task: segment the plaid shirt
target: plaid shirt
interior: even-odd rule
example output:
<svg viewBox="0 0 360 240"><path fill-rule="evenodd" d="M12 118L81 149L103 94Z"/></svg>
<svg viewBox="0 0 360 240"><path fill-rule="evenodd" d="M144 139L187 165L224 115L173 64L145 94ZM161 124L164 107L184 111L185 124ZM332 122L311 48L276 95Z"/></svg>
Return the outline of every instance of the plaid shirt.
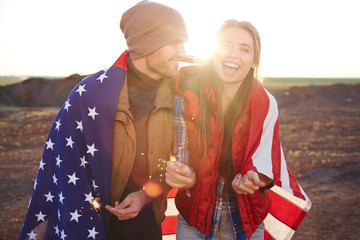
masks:
<svg viewBox="0 0 360 240"><path fill-rule="evenodd" d="M175 156L177 160L188 165L189 161L188 140L187 130L185 120L185 116L183 104L183 96L175 96L174 115L174 127L175 133L174 140ZM219 178L217 182L217 191L214 210L209 235L205 235L199 231L199 236L207 240L214 239L216 231L219 226L221 213L221 209L223 204L222 194L224 186L224 182L223 178ZM227 195L228 203L227 207L230 213L234 234L237 240L246 240L247 238L241 222L236 199L235 195ZM187 194L190 195L190 193L187 189Z"/></svg>

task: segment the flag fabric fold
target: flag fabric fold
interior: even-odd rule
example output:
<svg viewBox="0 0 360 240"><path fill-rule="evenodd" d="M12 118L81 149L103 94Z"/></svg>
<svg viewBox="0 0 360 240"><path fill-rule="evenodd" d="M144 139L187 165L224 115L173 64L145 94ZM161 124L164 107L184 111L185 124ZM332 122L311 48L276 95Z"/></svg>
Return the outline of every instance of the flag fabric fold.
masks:
<svg viewBox="0 0 360 240"><path fill-rule="evenodd" d="M260 89L266 94L261 94L265 98L257 97L251 98L251 109L262 108L263 117L259 117L254 115L251 116L252 130L250 130L250 145L256 146L249 156L250 160L257 171L266 175L273 180L275 186L270 189L272 200L269 212L264 222L265 226L265 239L291 239L291 238L311 207L311 201L303 190L298 182L287 166L280 141L279 120L279 116L277 103L274 97L267 91L263 88ZM260 131L260 134L251 136L252 132ZM256 110L251 113L255 114Z"/></svg>
<svg viewBox="0 0 360 240"><path fill-rule="evenodd" d="M32 195L20 237L21 239L106 239L108 219L108 213L104 207L109 201L110 182L112 159L112 152L114 129L114 122L119 95L125 79L126 71L120 67L113 66L107 70L103 70L82 80L72 91L56 117L46 141Z"/></svg>

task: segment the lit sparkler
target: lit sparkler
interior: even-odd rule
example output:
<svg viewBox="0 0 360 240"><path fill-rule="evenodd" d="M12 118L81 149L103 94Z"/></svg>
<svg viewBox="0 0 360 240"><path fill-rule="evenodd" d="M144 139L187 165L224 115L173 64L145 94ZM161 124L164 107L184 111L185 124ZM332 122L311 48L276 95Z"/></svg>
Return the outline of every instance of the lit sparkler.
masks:
<svg viewBox="0 0 360 240"><path fill-rule="evenodd" d="M101 207L101 204L99 202L100 199L99 198L95 198L91 201L93 202L91 203L93 207L96 211L96 212L100 211Z"/></svg>
<svg viewBox="0 0 360 240"><path fill-rule="evenodd" d="M174 155L170 155L169 160L170 161L175 162L176 160L175 156Z"/></svg>
<svg viewBox="0 0 360 240"><path fill-rule="evenodd" d="M159 177L154 176L154 178L150 175L148 180L143 186L143 190L147 196L154 198L159 196L163 193L160 183L164 181L164 177L165 175L164 173L166 169L168 161L175 162L176 160L175 156L171 154L170 153L169 158L159 158L158 161L158 165L157 165L159 172Z"/></svg>

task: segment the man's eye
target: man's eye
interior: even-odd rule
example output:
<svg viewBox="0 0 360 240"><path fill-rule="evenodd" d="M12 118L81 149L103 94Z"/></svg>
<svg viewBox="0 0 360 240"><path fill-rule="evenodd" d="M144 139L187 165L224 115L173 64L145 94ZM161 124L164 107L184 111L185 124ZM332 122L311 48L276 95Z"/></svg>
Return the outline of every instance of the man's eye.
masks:
<svg viewBox="0 0 360 240"><path fill-rule="evenodd" d="M230 48L231 46L231 45L225 42L220 42L219 45L220 47L225 48Z"/></svg>

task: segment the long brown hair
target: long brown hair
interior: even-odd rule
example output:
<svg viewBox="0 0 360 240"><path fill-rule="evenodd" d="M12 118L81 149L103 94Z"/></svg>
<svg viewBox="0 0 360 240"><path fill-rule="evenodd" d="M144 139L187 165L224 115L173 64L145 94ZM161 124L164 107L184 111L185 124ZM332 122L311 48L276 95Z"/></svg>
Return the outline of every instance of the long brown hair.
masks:
<svg viewBox="0 0 360 240"><path fill-rule="evenodd" d="M224 128L224 142L221 154L219 169L219 173L225 180L226 186L231 186L231 182L234 176L232 156L232 140L234 127L238 116L243 113L245 105L249 100L251 92L259 81L255 80L258 78L258 68L260 61L261 44L259 35L256 29L251 23L244 21L240 22L235 20L226 20L217 33L217 38L220 38L222 33L227 29L231 27L237 27L246 30L252 36L254 43L254 61L255 67L251 69L243 81L227 111L227 114L223 115L221 107L221 104L217 104L217 108L214 110L211 106L212 104L203 89L200 91L199 98L199 113L197 126L198 132L196 142L193 149L198 157L197 159L193 159L193 166L196 168L199 162L204 160L208 151L210 138L210 117L213 111L217 111L216 116L219 116L218 123ZM221 99L222 89L221 84L221 80L216 76L215 72L205 68L199 79L203 88L208 83L214 90L216 99ZM211 65L211 57L210 59L210 67Z"/></svg>

